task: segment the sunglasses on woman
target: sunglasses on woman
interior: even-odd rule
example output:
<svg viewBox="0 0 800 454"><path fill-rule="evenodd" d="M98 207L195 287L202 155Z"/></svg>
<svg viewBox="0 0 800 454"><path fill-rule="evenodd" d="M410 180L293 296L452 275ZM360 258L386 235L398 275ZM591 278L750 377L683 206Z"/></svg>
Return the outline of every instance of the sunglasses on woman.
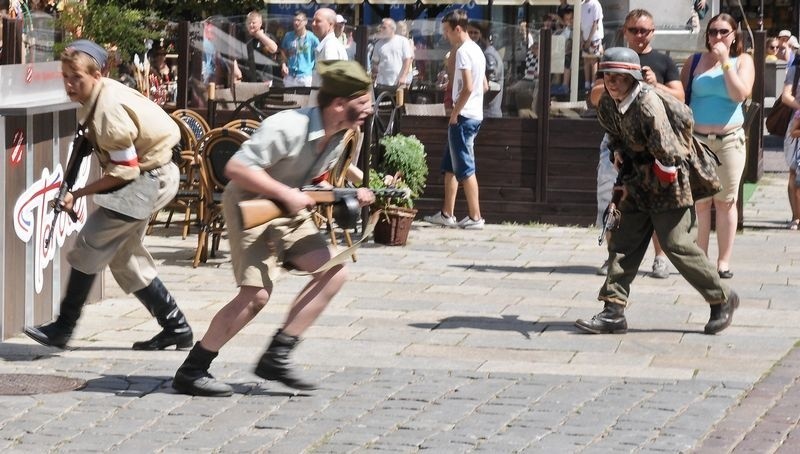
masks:
<svg viewBox="0 0 800 454"><path fill-rule="evenodd" d="M734 31L731 29L708 29L707 34L709 36L714 37L718 37L722 38L726 37L732 33Z"/></svg>

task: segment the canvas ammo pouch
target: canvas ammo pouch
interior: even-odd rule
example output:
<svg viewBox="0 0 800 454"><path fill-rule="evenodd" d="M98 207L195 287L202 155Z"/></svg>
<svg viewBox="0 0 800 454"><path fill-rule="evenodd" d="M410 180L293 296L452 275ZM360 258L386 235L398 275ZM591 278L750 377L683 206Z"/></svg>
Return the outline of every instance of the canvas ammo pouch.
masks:
<svg viewBox="0 0 800 454"><path fill-rule="evenodd" d="M148 219L155 210L155 205L158 199L159 188L161 184L159 179L150 171L144 171L134 180L122 187L111 192L95 194L93 200L99 206L118 213L132 218L141 220Z"/></svg>

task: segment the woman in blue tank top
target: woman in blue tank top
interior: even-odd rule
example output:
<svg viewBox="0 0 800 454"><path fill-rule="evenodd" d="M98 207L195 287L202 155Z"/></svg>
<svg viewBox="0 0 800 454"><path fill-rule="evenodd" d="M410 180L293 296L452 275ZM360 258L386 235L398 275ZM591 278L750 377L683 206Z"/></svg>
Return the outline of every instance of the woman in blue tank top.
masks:
<svg viewBox="0 0 800 454"><path fill-rule="evenodd" d="M749 54L743 53L743 40L735 19L725 12L710 19L706 31L706 52L689 57L683 66L681 77L684 87L688 87L691 78L690 106L694 113L694 135L708 146L719 156L721 163L717 170L723 190L711 198L695 201L698 230L697 243L707 254L711 223L710 215L712 202L716 210L716 225L718 248L717 268L720 278L729 278L734 275L730 270L730 263L738 219L738 212L736 203L746 158L745 133L742 127L744 119L741 103L750 96L755 76L753 59Z"/></svg>

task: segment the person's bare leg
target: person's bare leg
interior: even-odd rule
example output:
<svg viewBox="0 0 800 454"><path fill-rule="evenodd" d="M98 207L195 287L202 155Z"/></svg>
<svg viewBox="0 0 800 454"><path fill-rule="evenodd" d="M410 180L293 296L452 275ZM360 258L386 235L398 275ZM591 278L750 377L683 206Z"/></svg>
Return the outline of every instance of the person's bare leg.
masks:
<svg viewBox="0 0 800 454"><path fill-rule="evenodd" d="M442 209L442 213L446 216L454 216L455 203L459 184L454 174L447 171L444 175L444 189L445 189Z"/></svg>
<svg viewBox="0 0 800 454"><path fill-rule="evenodd" d="M261 378L278 381L285 385L296 389L307 390L315 389L317 385L302 378L291 364L289 357L300 341L300 335L309 328L339 291L346 280L346 270L344 265L338 265L314 275L312 279L296 297L289 312L282 328L277 331L267 349L260 359L254 371ZM313 271L323 265L330 257L329 249L325 248L316 250L292 259L292 265L303 271Z"/></svg>
<svg viewBox="0 0 800 454"><path fill-rule="evenodd" d="M214 316L205 334L200 342L205 349L213 352L217 352L264 308L269 298L269 294L266 289L249 286L241 286L237 295Z"/></svg>
<svg viewBox="0 0 800 454"><path fill-rule="evenodd" d="M697 220L697 244L704 252L708 256L708 248L711 226L711 199L707 199L695 203L695 209Z"/></svg>
<svg viewBox="0 0 800 454"><path fill-rule="evenodd" d="M311 326L346 282L347 271L344 265L337 265L330 269L314 275L312 279L295 298L285 321L283 329L284 333L291 336L299 336ZM298 269L304 271L312 271L323 265L330 256L330 252L326 249L311 252L292 260L292 264Z"/></svg>
<svg viewBox="0 0 800 454"><path fill-rule="evenodd" d="M737 227L738 215L738 210L735 202L722 202L714 200L714 205L716 209L716 229L719 253L718 251L717 270L726 271L730 270L730 261L732 254L733 245Z"/></svg>
<svg viewBox="0 0 800 454"><path fill-rule="evenodd" d="M658 257L666 257L666 255L661 246L658 239L656 233L655 235L655 231L652 236L652 243L654 248L655 256Z"/></svg>
<svg viewBox="0 0 800 454"><path fill-rule="evenodd" d="M480 209L479 198L479 187L475 173L460 183L463 187L468 209L469 217L474 220L478 220L482 218Z"/></svg>
<svg viewBox="0 0 800 454"><path fill-rule="evenodd" d="M796 170L790 170L787 188L788 196L792 213L792 221L796 220L800 220L800 190L796 183Z"/></svg>

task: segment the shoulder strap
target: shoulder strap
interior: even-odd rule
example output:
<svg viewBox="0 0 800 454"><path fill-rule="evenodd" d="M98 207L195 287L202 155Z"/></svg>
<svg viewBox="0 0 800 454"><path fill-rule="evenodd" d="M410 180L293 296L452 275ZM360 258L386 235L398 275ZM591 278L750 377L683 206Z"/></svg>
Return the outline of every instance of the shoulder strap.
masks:
<svg viewBox="0 0 800 454"><path fill-rule="evenodd" d="M688 81L687 86L685 92L685 104L690 104L693 80L693 75L701 57L701 53L695 53L692 58L692 62L690 67L690 71L688 77Z"/></svg>

